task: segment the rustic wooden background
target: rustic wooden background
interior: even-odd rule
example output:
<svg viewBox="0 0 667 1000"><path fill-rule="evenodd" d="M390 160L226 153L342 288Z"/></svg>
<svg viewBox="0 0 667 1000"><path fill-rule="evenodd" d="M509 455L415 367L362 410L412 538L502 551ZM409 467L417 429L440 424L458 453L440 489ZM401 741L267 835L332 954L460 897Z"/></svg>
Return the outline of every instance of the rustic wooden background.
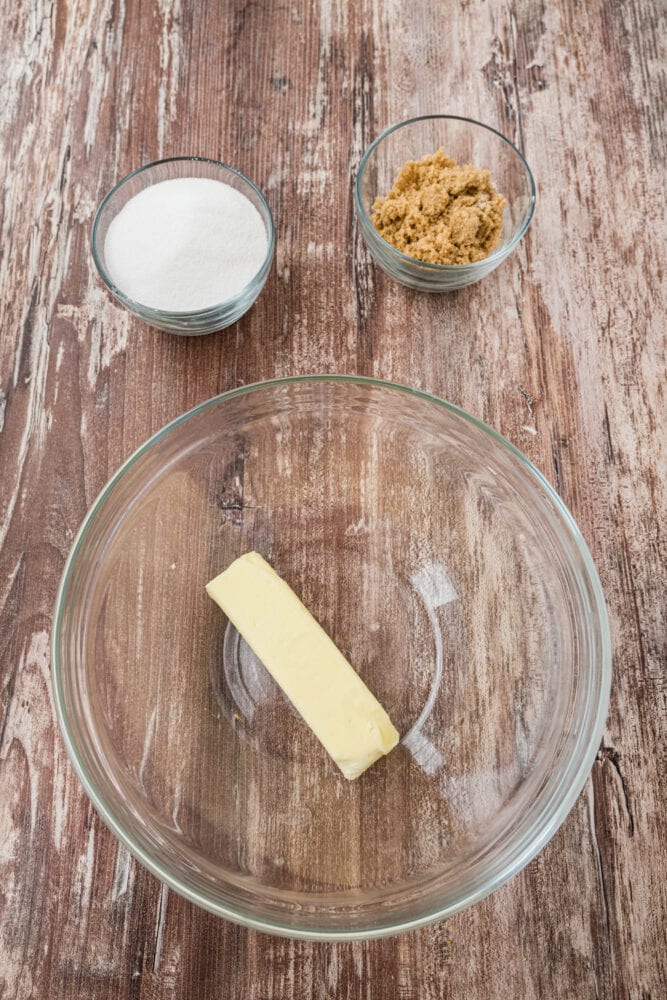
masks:
<svg viewBox="0 0 667 1000"><path fill-rule="evenodd" d="M0 6L0 179L0 997L4 998L402 998L653 998L667 996L665 744L665 328L660 296L665 253L661 245L665 29L658 0L442 0L391 0L197 3L180 0L17 0ZM252 933L207 915L166 890L132 861L97 818L72 772L54 722L49 673L49 635L57 583L75 531L94 496L125 457L164 422L219 391L272 376L307 372L353 372L393 379L433 391L483 418L515 442L547 476L576 516L599 567L612 618L615 674L608 726L591 778L567 821L541 855L496 895L444 924L386 941L332 946L293 942ZM277 224L277 260L262 298L234 329L199 340L173 338L146 328L111 302L94 273L87 244L95 205L116 179L143 162L178 153L225 158L249 174L267 193ZM441 111L470 115L496 126L524 149L540 189L535 222L518 252L485 282L448 297L427 297L393 284L368 261L352 212L352 178L363 149L387 124L415 114Z"/></svg>

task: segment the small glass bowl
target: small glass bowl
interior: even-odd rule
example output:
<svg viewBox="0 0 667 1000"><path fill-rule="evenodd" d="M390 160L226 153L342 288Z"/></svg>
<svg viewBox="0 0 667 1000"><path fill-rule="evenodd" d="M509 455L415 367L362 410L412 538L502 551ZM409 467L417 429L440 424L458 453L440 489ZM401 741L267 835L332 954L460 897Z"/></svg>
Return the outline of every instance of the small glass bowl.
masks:
<svg viewBox="0 0 667 1000"><path fill-rule="evenodd" d="M275 236L272 214L266 199L256 185L237 169L216 160L196 157L175 157L154 162L133 171L116 184L99 205L93 224L91 242L92 255L99 274L107 287L118 301L141 319L158 329L180 335L197 335L210 333L227 327L236 322L253 305L264 285L270 268L275 246ZM221 181L245 195L258 211L266 228L268 240L266 255L260 268L250 282L235 296L223 302L198 311L176 312L152 308L130 298L114 282L107 270L105 258L105 241L110 224L130 199L149 186L168 180L188 177L204 178Z"/></svg>
<svg viewBox="0 0 667 1000"><path fill-rule="evenodd" d="M367 149L359 165L355 188L355 203L362 235L374 260L390 277L407 286L418 290L434 292L452 291L476 282L494 270L515 248L530 224L535 206L535 184L530 170L523 156L513 144L493 128L467 118L445 115L430 115L411 119L388 128ZM506 197L503 229L498 247L484 260L466 265L443 265L421 262L396 249L380 236L372 223L372 208L376 198L387 194L404 163L438 151L440 147L460 164L471 163L490 171L496 190Z"/></svg>

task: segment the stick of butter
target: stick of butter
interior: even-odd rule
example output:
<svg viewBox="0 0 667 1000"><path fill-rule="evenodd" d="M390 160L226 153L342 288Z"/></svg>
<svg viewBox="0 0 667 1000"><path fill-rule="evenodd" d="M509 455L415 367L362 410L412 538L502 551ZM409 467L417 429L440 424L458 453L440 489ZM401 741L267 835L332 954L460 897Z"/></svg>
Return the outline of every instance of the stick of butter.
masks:
<svg viewBox="0 0 667 1000"><path fill-rule="evenodd" d="M287 584L257 552L250 552L235 560L229 567L205 586L209 596L217 603L266 667L348 780L355 779L397 744L399 735L386 712L342 654Z"/></svg>

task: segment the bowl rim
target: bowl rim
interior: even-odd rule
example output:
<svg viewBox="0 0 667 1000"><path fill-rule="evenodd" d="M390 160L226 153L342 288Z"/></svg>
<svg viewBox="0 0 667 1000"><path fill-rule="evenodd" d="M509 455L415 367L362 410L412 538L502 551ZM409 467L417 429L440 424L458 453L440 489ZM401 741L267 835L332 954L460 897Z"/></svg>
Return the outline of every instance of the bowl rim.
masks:
<svg viewBox="0 0 667 1000"><path fill-rule="evenodd" d="M55 713L68 755L76 773L99 816L129 853L163 883L185 898L212 913L248 928L280 936L313 941L349 941L382 938L420 928L449 917L484 899L524 868L542 849L565 820L585 785L596 757L604 730L609 705L612 669L610 625L601 582L590 552L572 515L550 483L517 447L488 425L461 408L425 391L394 382L364 376L316 374L278 378L244 385L216 395L178 416L152 435L126 459L102 489L86 514L65 563L56 596L50 646ZM455 901L408 920L384 922L377 926L346 930L316 929L256 918L210 899L173 874L137 842L98 792L77 747L66 712L63 679L63 663L59 651L63 615L69 581L80 550L91 524L111 491L137 460L165 436L188 420L225 400L274 387L325 383L360 384L401 393L432 403L463 419L488 436L520 462L528 474L546 493L562 517L580 556L588 579L599 628L600 655L597 685L589 683L585 703L585 720L569 758L576 765L565 770L534 824L526 830L512 851L497 860L490 873Z"/></svg>
<svg viewBox="0 0 667 1000"><path fill-rule="evenodd" d="M435 274L473 273L478 269L487 272L489 264L499 263L513 251L525 234L532 220L536 203L536 184L531 170L523 154L513 142L492 126L464 116L444 114L427 114L413 117L389 126L369 145L362 156L357 170L354 187L354 198L356 210L366 232L372 233L374 238L400 261L422 268ZM484 129L498 137L515 153L523 167L527 177L530 193L529 204L520 225L510 241L506 245L495 250L483 260L464 264L447 265L421 261L399 250L381 236L377 231L361 200L361 182L370 157L377 147L391 134L410 125L428 120L456 121Z"/></svg>
<svg viewBox="0 0 667 1000"><path fill-rule="evenodd" d="M222 310L229 309L240 303L268 268L275 250L275 227L272 213L266 197L257 185L239 169L228 163L213 158L197 156L174 156L155 160L136 168L116 182L101 200L95 214L91 230L90 245L92 256L99 275L110 292L128 309L144 318L177 323L186 320L203 320L215 318ZM131 298L114 282L104 265L99 248L98 231L104 209L121 187L137 176L162 165L176 162L210 164L232 173L253 189L264 209L268 223L267 238L267 250L261 265L250 280L232 297L199 310L178 311L157 309Z"/></svg>

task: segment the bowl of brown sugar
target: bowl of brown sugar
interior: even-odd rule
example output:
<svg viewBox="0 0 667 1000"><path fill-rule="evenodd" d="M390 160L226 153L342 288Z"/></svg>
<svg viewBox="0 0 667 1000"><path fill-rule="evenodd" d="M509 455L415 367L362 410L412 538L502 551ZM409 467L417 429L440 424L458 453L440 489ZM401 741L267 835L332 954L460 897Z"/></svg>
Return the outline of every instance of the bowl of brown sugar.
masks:
<svg viewBox="0 0 667 1000"><path fill-rule="evenodd" d="M367 149L358 168L355 189L355 202L361 232L374 261L394 279L414 289L437 292L454 290L480 280L496 268L515 248L529 227L535 204L535 183L524 157L512 143L493 128L463 117L437 115L414 118L386 129Z"/></svg>

